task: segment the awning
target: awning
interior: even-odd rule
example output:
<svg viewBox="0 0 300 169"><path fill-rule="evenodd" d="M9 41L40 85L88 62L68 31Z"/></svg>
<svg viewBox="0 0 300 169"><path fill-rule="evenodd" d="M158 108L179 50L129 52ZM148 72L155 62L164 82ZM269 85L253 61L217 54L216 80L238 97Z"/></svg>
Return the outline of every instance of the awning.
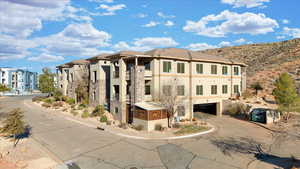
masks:
<svg viewBox="0 0 300 169"><path fill-rule="evenodd" d="M165 109L161 104L153 102L139 102L134 105L145 110L151 111L152 110L161 110Z"/></svg>

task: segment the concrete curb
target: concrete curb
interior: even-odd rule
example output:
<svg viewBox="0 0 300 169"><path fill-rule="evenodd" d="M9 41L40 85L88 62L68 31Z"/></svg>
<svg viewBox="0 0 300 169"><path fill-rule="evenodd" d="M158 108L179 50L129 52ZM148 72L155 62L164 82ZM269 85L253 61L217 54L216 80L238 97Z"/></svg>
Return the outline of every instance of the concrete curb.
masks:
<svg viewBox="0 0 300 169"><path fill-rule="evenodd" d="M210 130L202 132L192 134L188 135L180 136L169 137L161 138L150 138L137 136L133 136L125 134L112 132L107 130L104 130L112 134L119 136L133 139L144 140L170 140L181 139L190 138L194 137L199 136L210 133L214 131L215 131L215 127L212 127Z"/></svg>

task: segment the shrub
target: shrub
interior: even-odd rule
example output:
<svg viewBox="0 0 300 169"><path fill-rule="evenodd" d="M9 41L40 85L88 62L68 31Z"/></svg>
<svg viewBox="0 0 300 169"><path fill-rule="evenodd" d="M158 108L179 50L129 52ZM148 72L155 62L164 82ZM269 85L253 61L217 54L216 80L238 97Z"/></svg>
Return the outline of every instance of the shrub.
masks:
<svg viewBox="0 0 300 169"><path fill-rule="evenodd" d="M75 103L75 99L71 98L69 98L65 101L70 105L74 105Z"/></svg>
<svg viewBox="0 0 300 169"><path fill-rule="evenodd" d="M197 121L197 119L196 118L192 118L192 121Z"/></svg>
<svg viewBox="0 0 300 169"><path fill-rule="evenodd" d="M138 131L140 131L144 129L144 126L142 125L138 125L134 126L134 129Z"/></svg>
<svg viewBox="0 0 300 169"><path fill-rule="evenodd" d="M88 110L84 110L84 111L81 116L83 118L88 118L90 114L89 114Z"/></svg>
<svg viewBox="0 0 300 169"><path fill-rule="evenodd" d="M103 123L107 122L107 116L103 115L102 117L101 115L100 122Z"/></svg>
<svg viewBox="0 0 300 169"><path fill-rule="evenodd" d="M178 123L174 123L173 126L173 128L180 128L181 125Z"/></svg>
<svg viewBox="0 0 300 169"><path fill-rule="evenodd" d="M98 107L97 105L91 114L92 117L98 117L103 115L105 111L104 106L102 105L98 105Z"/></svg>
<svg viewBox="0 0 300 169"><path fill-rule="evenodd" d="M247 90L242 93L242 97L245 99L252 98L253 96L252 92L249 90Z"/></svg>
<svg viewBox="0 0 300 169"><path fill-rule="evenodd" d="M49 108L51 107L51 104L47 103L43 103L42 106L42 107Z"/></svg>
<svg viewBox="0 0 300 169"><path fill-rule="evenodd" d="M55 101L54 98L48 97L50 98L47 98L43 99L43 102L50 104L51 104Z"/></svg>
<svg viewBox="0 0 300 169"><path fill-rule="evenodd" d="M39 102L47 98L48 97L42 96L36 96L32 98L32 101L35 102Z"/></svg>
<svg viewBox="0 0 300 169"><path fill-rule="evenodd" d="M106 123L107 125L111 125L112 123L112 121L107 121Z"/></svg>
<svg viewBox="0 0 300 169"><path fill-rule="evenodd" d="M63 95L61 91L57 89L53 92L53 97L54 97L56 101L63 101Z"/></svg>
<svg viewBox="0 0 300 169"><path fill-rule="evenodd" d="M63 102L59 101L58 101L56 102L55 102L52 104L54 108L55 107L62 107L63 106Z"/></svg>
<svg viewBox="0 0 300 169"><path fill-rule="evenodd" d="M251 106L243 104L244 103L234 103L230 105L229 106L226 111L228 113L232 116L233 116L237 117L242 115L244 119L245 118L246 119L248 117Z"/></svg>
<svg viewBox="0 0 300 169"><path fill-rule="evenodd" d="M155 126L155 130L158 131L162 131L163 129L162 125L160 124L156 124Z"/></svg>
<svg viewBox="0 0 300 169"><path fill-rule="evenodd" d="M70 113L74 116L77 116L78 114L78 112L72 109Z"/></svg>
<svg viewBox="0 0 300 169"><path fill-rule="evenodd" d="M79 110L81 110L87 107L85 104L80 104L78 107Z"/></svg>
<svg viewBox="0 0 300 169"><path fill-rule="evenodd" d="M120 123L118 127L124 129L128 129L128 125L125 123L121 123L121 125Z"/></svg>

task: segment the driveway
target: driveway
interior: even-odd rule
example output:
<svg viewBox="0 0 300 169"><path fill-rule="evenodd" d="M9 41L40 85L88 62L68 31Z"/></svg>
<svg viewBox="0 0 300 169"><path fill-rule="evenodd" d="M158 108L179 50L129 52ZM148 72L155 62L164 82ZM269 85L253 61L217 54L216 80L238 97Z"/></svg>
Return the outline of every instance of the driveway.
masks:
<svg viewBox="0 0 300 169"><path fill-rule="evenodd" d="M216 126L217 130L213 133L206 135L187 139L173 140L138 140L121 137L102 131L65 119L62 114L50 113L40 107L33 105L23 104L32 98L28 96L22 97L10 97L0 100L1 111L4 112L13 108L18 107L22 108L25 112L26 122L32 126L32 137L43 146L56 158L69 165L69 168L78 169L163 169L218 169L220 168L233 169L239 168L244 169L257 160L255 156L260 148L268 147L268 145L271 141L271 135L269 131L253 124L228 117L211 117L206 120Z"/></svg>

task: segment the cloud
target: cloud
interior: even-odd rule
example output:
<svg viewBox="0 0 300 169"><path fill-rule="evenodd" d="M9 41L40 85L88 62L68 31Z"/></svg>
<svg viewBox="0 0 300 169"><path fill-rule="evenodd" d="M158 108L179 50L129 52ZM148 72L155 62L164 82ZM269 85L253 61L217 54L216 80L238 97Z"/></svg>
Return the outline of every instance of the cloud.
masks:
<svg viewBox="0 0 300 169"><path fill-rule="evenodd" d="M33 41L24 39L20 39L12 36L5 35L1 35L0 42L0 60L17 59L23 58L27 56L31 52L27 51L32 48L34 48L38 45Z"/></svg>
<svg viewBox="0 0 300 169"><path fill-rule="evenodd" d="M52 55L71 56L90 56L95 55L99 53L99 47L105 47L110 46L110 42L111 36L109 33L96 29L91 23L75 23L71 24L64 28L64 30L56 34L45 37L38 38L34 39L36 43L40 45L41 51Z"/></svg>
<svg viewBox="0 0 300 169"><path fill-rule="evenodd" d="M276 36L276 39L285 39L287 37L283 36Z"/></svg>
<svg viewBox="0 0 300 169"><path fill-rule="evenodd" d="M148 16L149 15L142 13L137 14L137 17L140 18L144 18Z"/></svg>
<svg viewBox="0 0 300 169"><path fill-rule="evenodd" d="M286 19L283 19L282 22L284 24L289 24L290 21Z"/></svg>
<svg viewBox="0 0 300 169"><path fill-rule="evenodd" d="M237 44L245 43L247 41L243 38L242 38L235 40L234 43L239 43Z"/></svg>
<svg viewBox="0 0 300 169"><path fill-rule="evenodd" d="M26 60L32 61L43 62L54 62L63 61L64 59L65 58L61 56L57 56L43 53L43 54L40 55L35 57L30 57Z"/></svg>
<svg viewBox="0 0 300 169"><path fill-rule="evenodd" d="M182 29L186 32L190 32L195 33L199 35L210 37L224 37L228 34L250 34L252 35L265 34L269 32L274 32L274 28L278 28L279 26L276 20L267 17L263 14L260 13L258 14L248 12L240 14L226 10L217 15L210 15L203 17L197 22L191 21L187 21L186 24ZM212 24L212 22L221 23L214 26L207 26Z"/></svg>
<svg viewBox="0 0 300 169"><path fill-rule="evenodd" d="M169 20L167 21L166 21L164 25L168 27L170 27L174 26L174 22L173 22Z"/></svg>
<svg viewBox="0 0 300 169"><path fill-rule="evenodd" d="M138 38L133 41L130 46L127 42L122 41L120 42L119 42L112 47L116 50L126 50L141 51L145 51L150 50L155 48L174 47L178 45L178 44L173 38L169 37L146 37L144 38Z"/></svg>
<svg viewBox="0 0 300 169"><path fill-rule="evenodd" d="M30 0L25 0L21 1L17 0L6 0L4 1L0 1L0 17L1 15L0 23L1 27L0 28L0 34L4 34L14 36L21 38L25 38L31 35L35 31L42 30L42 21L60 21L68 18L79 21L84 20L84 21L91 20L91 18L87 16L82 15L77 13L85 11L81 8L76 8L71 6L69 0L54 0L50 1Z"/></svg>
<svg viewBox="0 0 300 169"><path fill-rule="evenodd" d="M95 9L101 9L106 11L102 13L100 13L100 15L105 16L111 16L116 14L115 12L119 10L121 10L127 7L126 6L125 4L120 4L109 6L110 5L101 4L100 6Z"/></svg>
<svg viewBox="0 0 300 169"><path fill-rule="evenodd" d="M231 42L225 41L221 41L223 42L220 42L218 46L220 47L224 47L231 46Z"/></svg>
<svg viewBox="0 0 300 169"><path fill-rule="evenodd" d="M281 34L295 38L300 38L300 28L294 28L284 27L283 29L283 33Z"/></svg>
<svg viewBox="0 0 300 169"><path fill-rule="evenodd" d="M154 27L160 24L159 22L151 21L150 22L144 25L141 26L143 27Z"/></svg>
<svg viewBox="0 0 300 169"><path fill-rule="evenodd" d="M171 15L167 15L162 12L158 12L157 15L162 18L167 19L174 18L177 16Z"/></svg>
<svg viewBox="0 0 300 169"><path fill-rule="evenodd" d="M192 43L185 47L186 48L190 50L196 51L209 49L218 48L218 46L210 45L206 43Z"/></svg>
<svg viewBox="0 0 300 169"><path fill-rule="evenodd" d="M270 2L270 0L221 0L222 3L231 5L235 8L244 7L248 8L259 7L264 7L264 3Z"/></svg>

